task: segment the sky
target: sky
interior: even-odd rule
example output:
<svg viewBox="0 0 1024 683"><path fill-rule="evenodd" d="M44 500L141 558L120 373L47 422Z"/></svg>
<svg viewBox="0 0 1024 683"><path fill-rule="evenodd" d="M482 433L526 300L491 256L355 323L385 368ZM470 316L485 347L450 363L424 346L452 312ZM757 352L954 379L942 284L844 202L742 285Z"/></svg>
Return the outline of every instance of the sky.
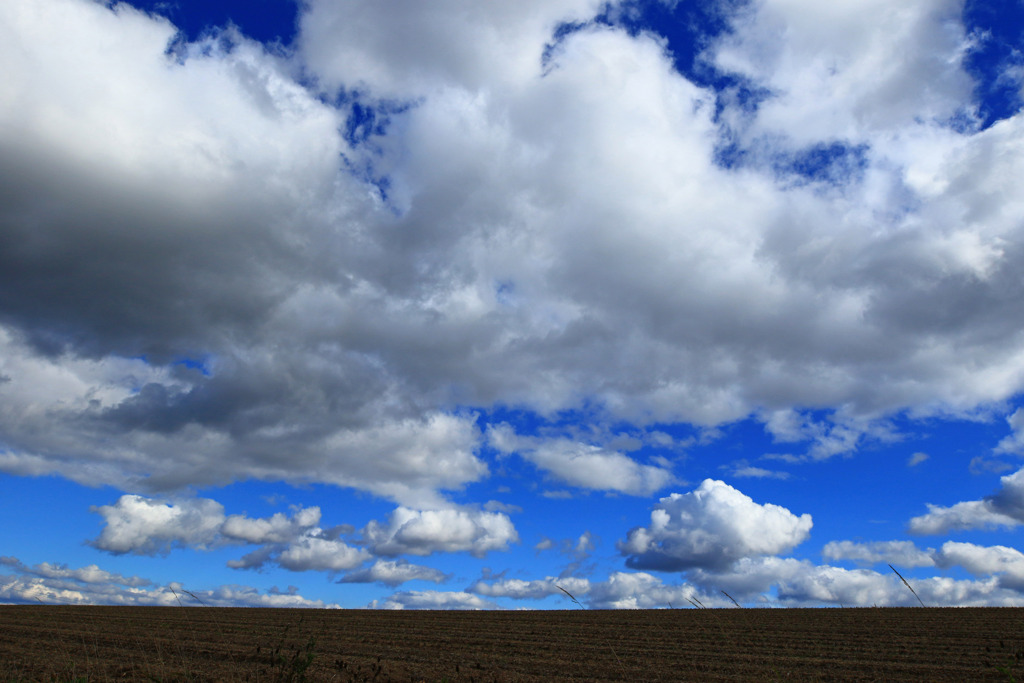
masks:
<svg viewBox="0 0 1024 683"><path fill-rule="evenodd" d="M171 1L18 0L0 3L0 385L0 603L499 609L771 607L1024 605L1024 192L1024 4L1019 0L524 0L514 3L438 0Z"/></svg>

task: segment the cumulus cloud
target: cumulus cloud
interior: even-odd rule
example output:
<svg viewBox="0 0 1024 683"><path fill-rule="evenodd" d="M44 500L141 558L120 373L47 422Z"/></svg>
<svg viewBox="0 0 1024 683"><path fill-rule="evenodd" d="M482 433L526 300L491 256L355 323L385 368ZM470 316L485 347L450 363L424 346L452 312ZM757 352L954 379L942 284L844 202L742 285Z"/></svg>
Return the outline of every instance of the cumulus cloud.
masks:
<svg viewBox="0 0 1024 683"><path fill-rule="evenodd" d="M223 506L214 500L201 498L183 499L172 502L150 499L135 495L124 495L113 505L93 507L93 511L104 517L105 525L98 538L90 542L98 549L117 554L129 553L147 555L169 552L172 547L187 547L205 549L221 545L246 543L263 546L236 560L230 560L227 566L238 569L254 569L272 561L291 571L337 571L355 568L370 558L366 550L354 548L332 537L319 526L321 512L318 507L294 508L291 517L278 512L269 518L250 518L244 515L225 516Z"/></svg>
<svg viewBox="0 0 1024 683"><path fill-rule="evenodd" d="M627 565L633 568L673 571L703 567L721 569L742 558L782 553L796 546L808 537L812 524L811 515L805 514L798 517L785 508L772 504L757 504L750 498L724 482L707 479L693 492L685 494L674 493L660 500L652 512L650 526L633 528L624 541L619 541L618 548L627 558Z"/></svg>
<svg viewBox="0 0 1024 683"><path fill-rule="evenodd" d="M338 583L380 583L390 587L394 587L406 582L416 580L430 581L436 583L442 583L451 577L436 569L410 563L404 560L394 561L377 559L372 565L363 569L345 574Z"/></svg>
<svg viewBox="0 0 1024 683"><path fill-rule="evenodd" d="M439 552L468 552L477 557L482 557L491 551L507 551L509 544L519 542L518 533L508 516L503 513L455 509L417 511L402 506L391 513L387 523L372 520L362 531L364 541L375 555L390 556L405 554L424 556Z"/></svg>
<svg viewBox="0 0 1024 683"><path fill-rule="evenodd" d="M752 5L732 20L732 32L710 50L709 58L721 69L742 74L769 92L768 99L758 107L757 122L763 129L781 131L807 144L830 139L856 139L878 132L910 127L920 122L943 122L957 115L972 98L972 81L961 65L970 41L959 24L962 0L912 0L895 6L878 0L865 3L846 0L824 4L770 0Z"/></svg>
<svg viewBox="0 0 1024 683"><path fill-rule="evenodd" d="M419 96L442 86L457 85L472 90L499 85L510 87L539 76L544 49L561 23L588 21L600 10L601 0L530 0L512 7L480 5L469 0L448 0L427 6L412 2L398 2L390 5L362 2L328 2L319 0L310 3L301 20L302 46L306 60L327 86L364 87L379 97Z"/></svg>
<svg viewBox="0 0 1024 683"><path fill-rule="evenodd" d="M911 533L924 535L945 533L970 529L1000 527L1012 528L1024 523L1024 468L1012 474L1001 477L1001 487L997 492L980 500L966 501L960 502L948 507L928 504L928 513L912 518L907 527Z"/></svg>
<svg viewBox="0 0 1024 683"><path fill-rule="evenodd" d="M20 474L54 474L149 494L246 479L352 486L417 509L444 508L448 494L489 475L476 411L509 404L541 418L586 407L597 423L713 425L790 410L795 420L764 418L819 458L855 450L888 414L963 415L1014 396L1024 388L1021 195L1014 179L1024 176L1024 117L1015 116L980 131L973 117L973 84L962 63L969 46L955 0L734 3L725 17L731 29L708 43L703 61L765 95L761 100L691 82L676 69L662 39L592 20L605 6L595 0L520 3L498 8L454 0L422 6L355 0L304 3L294 51L283 57L230 30L193 44L175 42L173 25L130 8L78 0L42 0L0 6L0 175L0 375L0 470ZM648 496L672 482L666 466L638 463L619 449L558 434L523 449L522 455L566 485ZM365 135L346 134L354 101L378 118ZM722 141L734 143L744 163L723 168ZM183 542L169 528L153 547Z"/></svg>
<svg viewBox="0 0 1024 683"><path fill-rule="evenodd" d="M116 504L92 507L92 511L101 515L105 523L99 537L91 543L99 549L118 554L128 553L143 554L167 553L174 546L185 546L206 548L221 540L219 532L225 520L223 505L211 499L185 499L172 504L135 495L122 495Z"/></svg>
<svg viewBox="0 0 1024 683"><path fill-rule="evenodd" d="M307 529L317 526L321 518L320 507L298 508L291 517L281 513L276 513L269 518L250 518L243 515L231 515L226 518L220 530L223 535L229 538L255 544L278 543L285 543L293 539Z"/></svg>
<svg viewBox="0 0 1024 683"><path fill-rule="evenodd" d="M281 567L294 571L336 571L352 569L370 558L366 550L354 548L336 539L321 538L313 535L306 535L291 543L276 556L276 561Z"/></svg>

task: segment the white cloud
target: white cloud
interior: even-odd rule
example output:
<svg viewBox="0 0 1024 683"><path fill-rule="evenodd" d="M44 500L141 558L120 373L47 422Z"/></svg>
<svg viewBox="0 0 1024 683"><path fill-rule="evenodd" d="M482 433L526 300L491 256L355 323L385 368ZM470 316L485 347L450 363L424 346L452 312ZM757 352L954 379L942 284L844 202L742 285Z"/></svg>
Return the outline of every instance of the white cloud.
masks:
<svg viewBox="0 0 1024 683"><path fill-rule="evenodd" d="M790 558L764 557L741 560L724 572L698 570L687 574L688 581L701 590L710 593L723 589L743 603L768 604L791 607L852 606L915 606L920 603L892 571L886 568L880 572L865 568L849 569L827 565L818 565ZM984 576L977 580L959 580L938 576L919 578L903 573L926 606L1024 605L1024 596L1010 574L999 576ZM964 558L952 557L943 566L950 566ZM938 564L943 553L931 551Z"/></svg>
<svg viewBox="0 0 1024 683"><path fill-rule="evenodd" d="M543 51L560 23L585 21L594 16L601 6L600 0L530 0L512 5L481 4L466 0L447 0L427 5L404 1L385 3L351 0L332 2L312 1L301 19L301 46L306 60L328 87L368 88L377 97L415 97L447 85L474 90L519 86L541 74Z"/></svg>
<svg viewBox="0 0 1024 683"><path fill-rule="evenodd" d="M915 534L941 534L969 529L999 527L1011 528L1024 523L1024 468L1012 474L1001 477L1001 487L996 493L981 500L963 501L948 507L928 504L928 513L912 518L908 525L908 530Z"/></svg>
<svg viewBox="0 0 1024 683"><path fill-rule="evenodd" d="M337 571L351 569L371 558L365 550L354 548L328 535L319 525L321 514L319 507L294 508L291 517L278 512L269 518L252 518L242 515L225 516L223 506L214 500L201 498L185 499L169 502L125 494L113 505L93 507L93 511L104 517L105 524L98 538L91 542L96 548L118 554L129 553L149 555L168 552L173 546L206 549L219 545L245 543L262 546L237 560L230 560L227 566L239 569L259 568L271 560L291 571Z"/></svg>
<svg viewBox="0 0 1024 683"><path fill-rule="evenodd" d="M226 537L253 544L284 543L294 539L305 530L319 525L321 514L320 507L300 508L290 517L282 513L276 513L269 518L254 519L241 515L231 515L226 518L220 531Z"/></svg>
<svg viewBox="0 0 1024 683"><path fill-rule="evenodd" d="M946 121L955 115L972 97L972 81L960 65L969 42L960 26L961 0L910 0L895 5L881 0L840 0L823 4L802 0L766 0L738 13L732 24L733 31L708 51L717 67L745 75L772 94L759 108L756 118L760 130L785 133L804 145L834 139L857 140L874 133L915 126L918 122Z"/></svg>
<svg viewBox="0 0 1024 683"><path fill-rule="evenodd" d="M538 600L551 596L564 595L563 589L568 592L574 597L585 595L590 589L590 583L587 579L578 577L566 577L562 578L549 577L539 580L504 579L488 583L478 580L466 591L489 597L503 597L519 600L525 599Z"/></svg>
<svg viewBox="0 0 1024 683"><path fill-rule="evenodd" d="M287 546L276 558L277 563L284 568L294 571L340 571L356 568L371 557L365 550L351 547L339 540L322 538L307 535L296 540Z"/></svg>
<svg viewBox="0 0 1024 683"><path fill-rule="evenodd" d="M933 549L923 550L918 548L912 541L880 541L864 543L860 543L849 541L832 541L825 545L821 555L828 560L849 560L866 564L889 563L904 567L921 567L934 566Z"/></svg>
<svg viewBox="0 0 1024 683"><path fill-rule="evenodd" d="M813 568L780 584L778 589L779 601L786 606L818 606L825 604L856 606L892 605L915 606L920 603L894 574L887 575L864 569L850 570L827 566ZM1024 597L1018 591L1001 587L998 578L992 577L981 580L956 580L945 577L932 577L919 579L907 578L924 604L930 606L1019 606L1024 604Z"/></svg>
<svg viewBox="0 0 1024 683"><path fill-rule="evenodd" d="M1012 434L1004 438L999 442L994 450L995 453L1000 454L1008 453L1019 454L1024 453L1024 409L1018 409L1006 419L1012 430Z"/></svg>
<svg viewBox="0 0 1024 683"><path fill-rule="evenodd" d="M0 603L26 604L117 605L148 605L177 606L181 604L215 606L334 608L339 606L305 598L296 591L282 593L275 590L264 592L245 586L222 586L212 589L186 589L180 584L156 585L150 580L138 577L127 577L106 571L94 565L76 569L44 563L28 568L15 557L0 558L0 564L12 569L14 574L0 574Z"/></svg>
<svg viewBox="0 0 1024 683"><path fill-rule="evenodd" d="M367 606L372 609L389 609L393 610L410 609L468 610L477 610L494 609L498 607L495 603L486 600L477 595L465 592L431 591L404 591L396 593L385 599L373 601Z"/></svg>
<svg viewBox="0 0 1024 683"><path fill-rule="evenodd" d="M400 506L392 512L386 524L373 520L362 530L362 534L371 551L376 555L389 556L405 554L424 556L439 552L467 552L479 558L491 551L502 551L508 549L509 544L518 542L519 538L514 526L504 513L454 509L417 511Z"/></svg>
<svg viewBox="0 0 1024 683"><path fill-rule="evenodd" d="M690 606L690 600L697 600L707 607L718 606L719 598L711 599L700 594L694 587L687 585L665 585L659 578L643 572L613 572L606 581L591 584L586 603L592 608L601 609L649 609L659 607L675 607Z"/></svg>
<svg viewBox="0 0 1024 683"><path fill-rule="evenodd" d="M776 554L790 550L808 537L812 524L811 516L807 513L798 517L785 508L772 504L759 504L724 482L707 479L693 492L685 494L674 493L660 500L651 514L651 526L634 528L618 546L621 553L627 556L627 565L634 568L671 571L704 567L722 570L741 558Z"/></svg>
<svg viewBox="0 0 1024 683"><path fill-rule="evenodd" d="M1013 548L1002 546L983 547L973 544L947 541L935 557L936 565L943 568L954 566L961 566L977 578L989 575L1000 575L997 580L1001 586L1024 593L1024 554Z"/></svg>
<svg viewBox="0 0 1024 683"><path fill-rule="evenodd" d="M91 565L75 569L70 568L65 565L55 565L44 562L29 568L16 558L7 556L0 556L0 564L9 567L19 574L35 576L44 579L65 579L86 584L109 584L115 586L137 587L152 585L151 581L136 576L126 577L120 574L108 572L95 565Z"/></svg>
<svg viewBox="0 0 1024 683"><path fill-rule="evenodd" d="M394 587L403 583L414 580L430 581L436 583L442 583L451 577L436 569L410 563L404 560L392 561L379 559L370 566L361 570L347 573L340 579L338 583L381 583L390 587Z"/></svg>
<svg viewBox="0 0 1024 683"><path fill-rule="evenodd" d="M223 506L212 499L185 499L172 503L149 499L135 495L122 495L116 504L93 507L92 511L101 515L105 523L100 536L91 543L99 549L118 554L126 553L145 554L166 553L174 546L185 546L207 548L220 540L219 531L225 520Z"/></svg>
<svg viewBox="0 0 1024 683"><path fill-rule="evenodd" d="M913 534L928 535L936 535L971 529L1002 527L1013 528L1022 522L1014 517L996 511L988 500L963 501L948 507L927 504L929 513L911 519L908 525L908 531Z"/></svg>
<svg viewBox="0 0 1024 683"><path fill-rule="evenodd" d="M866 569L851 570L826 565L822 566L803 566L802 570L780 582L777 589L779 602L786 606L829 605L869 606L918 605L917 601L894 574L890 576ZM919 585L918 580L911 585Z"/></svg>
<svg viewBox="0 0 1024 683"><path fill-rule="evenodd" d="M740 460L732 464L728 469L731 469L731 476L738 478L753 478L762 479L767 478L783 480L788 479L791 475L787 472L767 469L751 465L747 460ZM722 469L727 469L727 466L722 466Z"/></svg>
<svg viewBox="0 0 1024 683"><path fill-rule="evenodd" d="M929 457L926 453L920 452L916 452L909 457L907 461L907 467L915 467L921 464L929 459Z"/></svg>
<svg viewBox="0 0 1024 683"><path fill-rule="evenodd" d="M676 481L674 475L667 469L638 463L623 453L603 447L566 439L548 439L517 436L509 424L502 424L488 429L488 442L503 453L517 453L558 480L581 488L617 491L640 496L648 495Z"/></svg>

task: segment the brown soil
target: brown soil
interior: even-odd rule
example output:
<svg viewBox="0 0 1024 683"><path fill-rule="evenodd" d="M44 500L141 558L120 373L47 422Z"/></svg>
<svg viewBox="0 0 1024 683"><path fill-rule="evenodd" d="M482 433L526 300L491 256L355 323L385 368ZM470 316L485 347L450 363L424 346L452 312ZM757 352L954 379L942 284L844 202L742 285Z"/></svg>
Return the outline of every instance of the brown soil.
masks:
<svg viewBox="0 0 1024 683"><path fill-rule="evenodd" d="M390 681L682 680L697 681L1009 681L1024 678L1024 608L722 609L714 610L465 612L142 607L0 606L0 680L95 681L115 680Z"/></svg>

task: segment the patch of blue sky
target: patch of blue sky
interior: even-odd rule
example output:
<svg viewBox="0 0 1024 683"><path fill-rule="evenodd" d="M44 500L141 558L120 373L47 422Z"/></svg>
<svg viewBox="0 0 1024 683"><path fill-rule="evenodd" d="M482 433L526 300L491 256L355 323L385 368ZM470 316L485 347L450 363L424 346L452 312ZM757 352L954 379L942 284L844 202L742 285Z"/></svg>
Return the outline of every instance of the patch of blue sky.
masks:
<svg viewBox="0 0 1024 683"><path fill-rule="evenodd" d="M16 557L28 565L55 561L48 548L61 546L60 562L76 567L94 563L103 566L109 563L109 557L84 544L82 540L97 537L102 527L102 518L88 513L91 506L102 500L115 501L121 493L115 487L89 488L58 476L29 477L0 473L0 514L5 521L0 536L0 555ZM45 538L46 546L40 543Z"/></svg>
<svg viewBox="0 0 1024 683"><path fill-rule="evenodd" d="M863 144L855 145L835 141L828 143L823 143L792 152L780 151L772 156L772 165L777 179L787 185L824 184L828 186L841 187L860 182L863 178L869 164L869 146Z"/></svg>
<svg viewBox="0 0 1024 683"><path fill-rule="evenodd" d="M201 3L190 0L175 1L161 0L131 0L129 4L150 13L165 17L179 29L188 41L194 41L230 25L236 26L244 35L264 43L290 44L296 36L299 4L296 0L205 0Z"/></svg>
<svg viewBox="0 0 1024 683"><path fill-rule="evenodd" d="M964 6L962 17L966 33L971 37L973 42L965 57L965 67L976 80L976 98L979 103L982 127L988 127L997 121L1005 119L1019 112L1024 102L1022 91L1024 78L1024 4L1017 0L968 0Z"/></svg>

